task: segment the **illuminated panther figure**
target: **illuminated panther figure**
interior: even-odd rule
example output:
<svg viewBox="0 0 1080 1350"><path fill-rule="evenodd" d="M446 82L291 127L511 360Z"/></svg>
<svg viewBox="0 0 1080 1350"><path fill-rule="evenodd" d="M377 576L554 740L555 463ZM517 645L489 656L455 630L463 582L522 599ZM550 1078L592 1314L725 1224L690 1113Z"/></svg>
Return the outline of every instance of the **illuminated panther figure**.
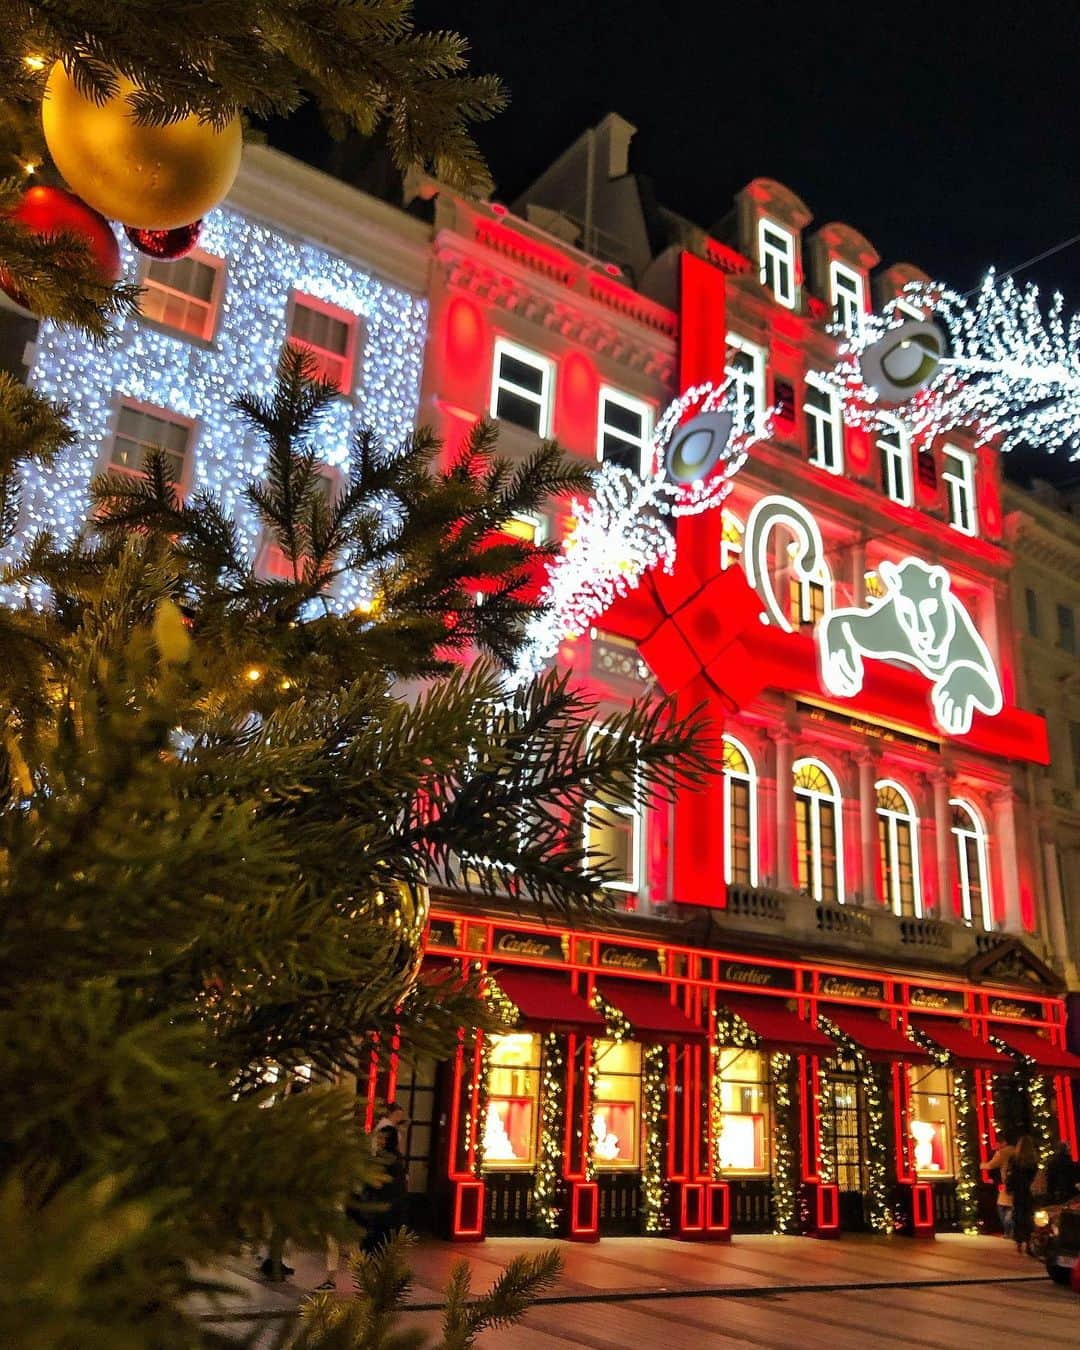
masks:
<svg viewBox="0 0 1080 1350"><path fill-rule="evenodd" d="M791 561L793 573L800 581L825 580L827 612L815 629L823 684L832 694L853 698L864 686L864 657L910 665L932 682L931 701L938 725L951 736L969 733L975 708L993 716L1004 706L1001 686L989 652L964 606L952 592L949 574L941 567L910 557L897 564L884 560L877 570L886 592L861 608L831 608L831 582L817 521L799 504L789 499L773 497L759 501L748 518L744 538L744 563L749 583L760 593L770 619L788 632L792 628L774 592L770 562L771 532L779 525L791 532L795 541Z"/></svg>

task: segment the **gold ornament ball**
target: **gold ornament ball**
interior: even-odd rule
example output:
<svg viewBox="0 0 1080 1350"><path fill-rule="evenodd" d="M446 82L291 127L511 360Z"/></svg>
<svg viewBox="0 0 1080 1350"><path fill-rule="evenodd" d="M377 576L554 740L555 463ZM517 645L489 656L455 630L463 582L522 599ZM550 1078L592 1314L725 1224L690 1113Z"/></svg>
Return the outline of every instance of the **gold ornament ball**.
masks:
<svg viewBox="0 0 1080 1350"><path fill-rule="evenodd" d="M55 165L71 189L108 218L138 229L168 230L191 223L203 216L227 195L239 167L242 145L241 121L237 117L220 130L192 115L165 126L138 125L126 98L137 86L117 74L118 92L100 107L78 90L60 61L50 73L42 106L42 121L46 141Z"/></svg>

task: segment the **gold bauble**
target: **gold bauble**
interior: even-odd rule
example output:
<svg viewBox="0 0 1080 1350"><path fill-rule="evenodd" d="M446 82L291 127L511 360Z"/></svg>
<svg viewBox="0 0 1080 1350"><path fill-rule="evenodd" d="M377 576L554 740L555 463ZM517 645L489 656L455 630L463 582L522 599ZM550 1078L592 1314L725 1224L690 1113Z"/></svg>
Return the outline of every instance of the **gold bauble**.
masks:
<svg viewBox="0 0 1080 1350"><path fill-rule="evenodd" d="M55 165L72 190L108 218L138 229L171 229L198 221L229 192L239 167L243 143L239 117L220 130L192 115L165 126L138 125L126 98L137 86L117 74L118 92L101 107L80 93L61 63L57 62L50 73L42 106L42 120L46 142Z"/></svg>

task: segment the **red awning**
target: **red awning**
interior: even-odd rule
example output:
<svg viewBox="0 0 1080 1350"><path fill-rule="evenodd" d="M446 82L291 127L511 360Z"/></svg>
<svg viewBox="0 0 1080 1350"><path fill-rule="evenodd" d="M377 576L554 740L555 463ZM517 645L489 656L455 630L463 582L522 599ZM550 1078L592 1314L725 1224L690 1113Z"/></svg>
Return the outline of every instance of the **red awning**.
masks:
<svg viewBox="0 0 1080 1350"><path fill-rule="evenodd" d="M490 976L521 1014L521 1025L527 1030L577 1032L585 1034L602 1034L605 1026L604 1018L580 996L572 991L566 977L530 970L501 969L490 972Z"/></svg>
<svg viewBox="0 0 1080 1350"><path fill-rule="evenodd" d="M1011 1072L1014 1066L1008 1057L977 1037L957 1020L941 1017L913 1017L910 1022L916 1030L925 1035L942 1049L948 1051L954 1062L962 1067L984 1069L994 1072Z"/></svg>
<svg viewBox="0 0 1080 1350"><path fill-rule="evenodd" d="M825 1010L825 1015L865 1053L870 1060L879 1062L904 1061L911 1063L933 1063L930 1054L907 1038L905 1034L871 1012L830 1007Z"/></svg>
<svg viewBox="0 0 1080 1350"><path fill-rule="evenodd" d="M780 1051L795 1054L831 1054L835 1048L832 1040L814 1026L786 1008L781 1000L763 997L756 998L721 995L720 999L724 1007L744 1021L758 1037L762 1048L772 1051Z"/></svg>
<svg viewBox="0 0 1080 1350"><path fill-rule="evenodd" d="M639 981L621 980L597 981L597 987L603 999L619 1010L631 1024L634 1040L659 1044L703 1040L706 1035L705 1031L692 1021L678 1008L671 1003L666 989L656 988Z"/></svg>
<svg viewBox="0 0 1080 1350"><path fill-rule="evenodd" d="M1032 1060L1036 1068L1047 1073L1068 1073L1080 1075L1080 1058L1058 1047L1042 1036L1028 1029L995 1026L991 1033L1019 1055Z"/></svg>

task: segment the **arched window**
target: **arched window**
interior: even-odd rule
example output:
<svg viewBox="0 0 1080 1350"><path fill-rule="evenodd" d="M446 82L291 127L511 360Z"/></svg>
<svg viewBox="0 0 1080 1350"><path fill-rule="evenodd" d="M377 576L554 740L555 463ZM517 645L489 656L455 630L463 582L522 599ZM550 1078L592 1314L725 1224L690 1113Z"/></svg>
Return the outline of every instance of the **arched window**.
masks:
<svg viewBox="0 0 1080 1350"><path fill-rule="evenodd" d="M817 760L803 759L793 765L799 887L819 902L843 903L841 800L838 784L830 771Z"/></svg>
<svg viewBox="0 0 1080 1350"><path fill-rule="evenodd" d="M730 884L757 885L757 834L756 775L753 762L744 745L726 734L723 738L723 802L725 845L725 881Z"/></svg>
<svg viewBox="0 0 1080 1350"><path fill-rule="evenodd" d="M986 831L979 814L971 804L959 799L952 799L952 833L955 841L957 871L964 922L970 925L979 920L986 931L993 930L993 916L989 886Z"/></svg>
<svg viewBox="0 0 1080 1350"><path fill-rule="evenodd" d="M909 794L898 784L888 779L876 783L879 847L886 900L896 915L921 917L922 911L918 851L918 817Z"/></svg>

